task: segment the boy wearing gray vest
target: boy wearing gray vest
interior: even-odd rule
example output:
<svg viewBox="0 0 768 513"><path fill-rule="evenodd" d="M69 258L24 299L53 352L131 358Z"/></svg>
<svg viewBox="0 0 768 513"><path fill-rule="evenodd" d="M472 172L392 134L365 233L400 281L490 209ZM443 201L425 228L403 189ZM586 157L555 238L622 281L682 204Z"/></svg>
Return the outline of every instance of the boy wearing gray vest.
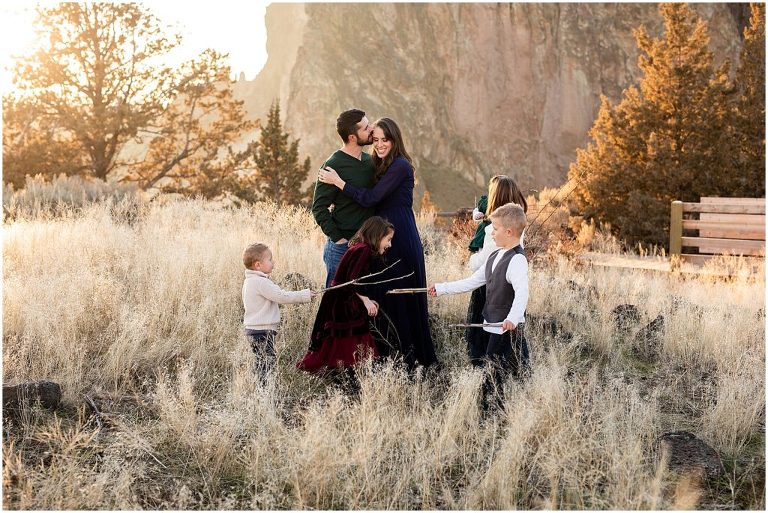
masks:
<svg viewBox="0 0 768 513"><path fill-rule="evenodd" d="M486 303L483 312L484 324L490 325L482 328L490 334L485 353L485 360L489 368L483 386L483 408L487 411L489 395L495 391L500 401L503 382L508 374L520 378L529 368L529 350L523 332L524 315L528 299L528 264L519 240L526 225L526 212L518 205L509 203L496 209L491 216L493 240L500 249L489 255L486 264L469 277L458 281L434 284L427 293L432 296L468 292L486 284Z"/></svg>

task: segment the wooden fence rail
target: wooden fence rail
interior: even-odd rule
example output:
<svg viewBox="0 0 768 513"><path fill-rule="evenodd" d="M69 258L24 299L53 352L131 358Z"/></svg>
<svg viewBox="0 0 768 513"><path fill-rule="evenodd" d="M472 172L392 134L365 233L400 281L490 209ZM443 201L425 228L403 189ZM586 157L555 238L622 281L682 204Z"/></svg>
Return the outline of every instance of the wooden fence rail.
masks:
<svg viewBox="0 0 768 513"><path fill-rule="evenodd" d="M437 211L433 214L437 217L445 217L460 218L464 217L470 219L472 215L473 209L472 207L462 207L454 211ZM528 205L527 216L530 219L537 214L539 210L539 206L534 204L535 205Z"/></svg>
<svg viewBox="0 0 768 513"><path fill-rule="evenodd" d="M746 256L765 256L765 198L736 198L702 197L700 203L673 201L671 207L670 234L670 255L678 255L685 261L700 264L717 254L728 254ZM686 254L682 252L684 247L698 248L699 254ZM698 230L697 236L684 235L684 230ZM698 215L698 219L690 218L694 215Z"/></svg>

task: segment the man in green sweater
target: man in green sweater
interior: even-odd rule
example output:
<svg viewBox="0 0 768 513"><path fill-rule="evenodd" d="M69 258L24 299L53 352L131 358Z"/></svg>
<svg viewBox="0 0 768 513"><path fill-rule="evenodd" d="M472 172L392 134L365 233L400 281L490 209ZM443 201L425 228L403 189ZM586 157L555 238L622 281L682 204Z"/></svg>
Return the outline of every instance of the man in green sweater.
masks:
<svg viewBox="0 0 768 513"><path fill-rule="evenodd" d="M327 270L326 287L330 285L340 261L347 248L347 243L366 219L374 215L374 209L362 207L333 184L325 184L317 181L312 206L312 213L317 223L328 238L324 250L323 257ZM343 180L355 186L367 188L373 187L374 168L370 154L362 152L363 147L371 144L373 128L362 110L352 109L341 113L336 121L337 131L343 142L342 147L336 151L322 164L321 169L327 166L333 168Z"/></svg>

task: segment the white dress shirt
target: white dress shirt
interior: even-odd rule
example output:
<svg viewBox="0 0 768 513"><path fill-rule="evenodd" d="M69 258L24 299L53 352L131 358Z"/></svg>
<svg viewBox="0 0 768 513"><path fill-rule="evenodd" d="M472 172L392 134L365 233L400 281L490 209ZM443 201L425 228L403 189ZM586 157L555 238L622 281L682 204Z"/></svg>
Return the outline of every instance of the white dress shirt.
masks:
<svg viewBox="0 0 768 513"><path fill-rule="evenodd" d="M516 326L524 321L524 313L527 306L528 296L528 262L524 255L516 254L510 260L505 277L508 283L512 285L515 291L515 298L506 319L510 321ZM485 264L473 273L470 277L452 282L436 283L435 288L438 296L444 294L453 294L467 292L486 284L485 271ZM501 249L493 262L492 273L502 257L510 249ZM500 327L484 327L483 329L490 333L500 334L505 331Z"/></svg>

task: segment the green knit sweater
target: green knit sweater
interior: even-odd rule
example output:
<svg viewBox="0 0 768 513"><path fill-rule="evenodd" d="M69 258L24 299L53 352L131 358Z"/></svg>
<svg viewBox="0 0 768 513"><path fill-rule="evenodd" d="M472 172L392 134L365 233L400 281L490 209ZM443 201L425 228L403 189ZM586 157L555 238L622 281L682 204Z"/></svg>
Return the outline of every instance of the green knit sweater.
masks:
<svg viewBox="0 0 768 513"><path fill-rule="evenodd" d="M374 209L362 207L333 184L325 184L318 181L315 187L312 209L312 213L317 223L328 237L335 242L343 238L350 239L356 232L365 220L374 215ZM332 167L345 182L359 187L372 188L373 184L374 169L371 156L364 152L359 160L340 150L336 150L320 167ZM333 204L332 212L328 209Z"/></svg>

